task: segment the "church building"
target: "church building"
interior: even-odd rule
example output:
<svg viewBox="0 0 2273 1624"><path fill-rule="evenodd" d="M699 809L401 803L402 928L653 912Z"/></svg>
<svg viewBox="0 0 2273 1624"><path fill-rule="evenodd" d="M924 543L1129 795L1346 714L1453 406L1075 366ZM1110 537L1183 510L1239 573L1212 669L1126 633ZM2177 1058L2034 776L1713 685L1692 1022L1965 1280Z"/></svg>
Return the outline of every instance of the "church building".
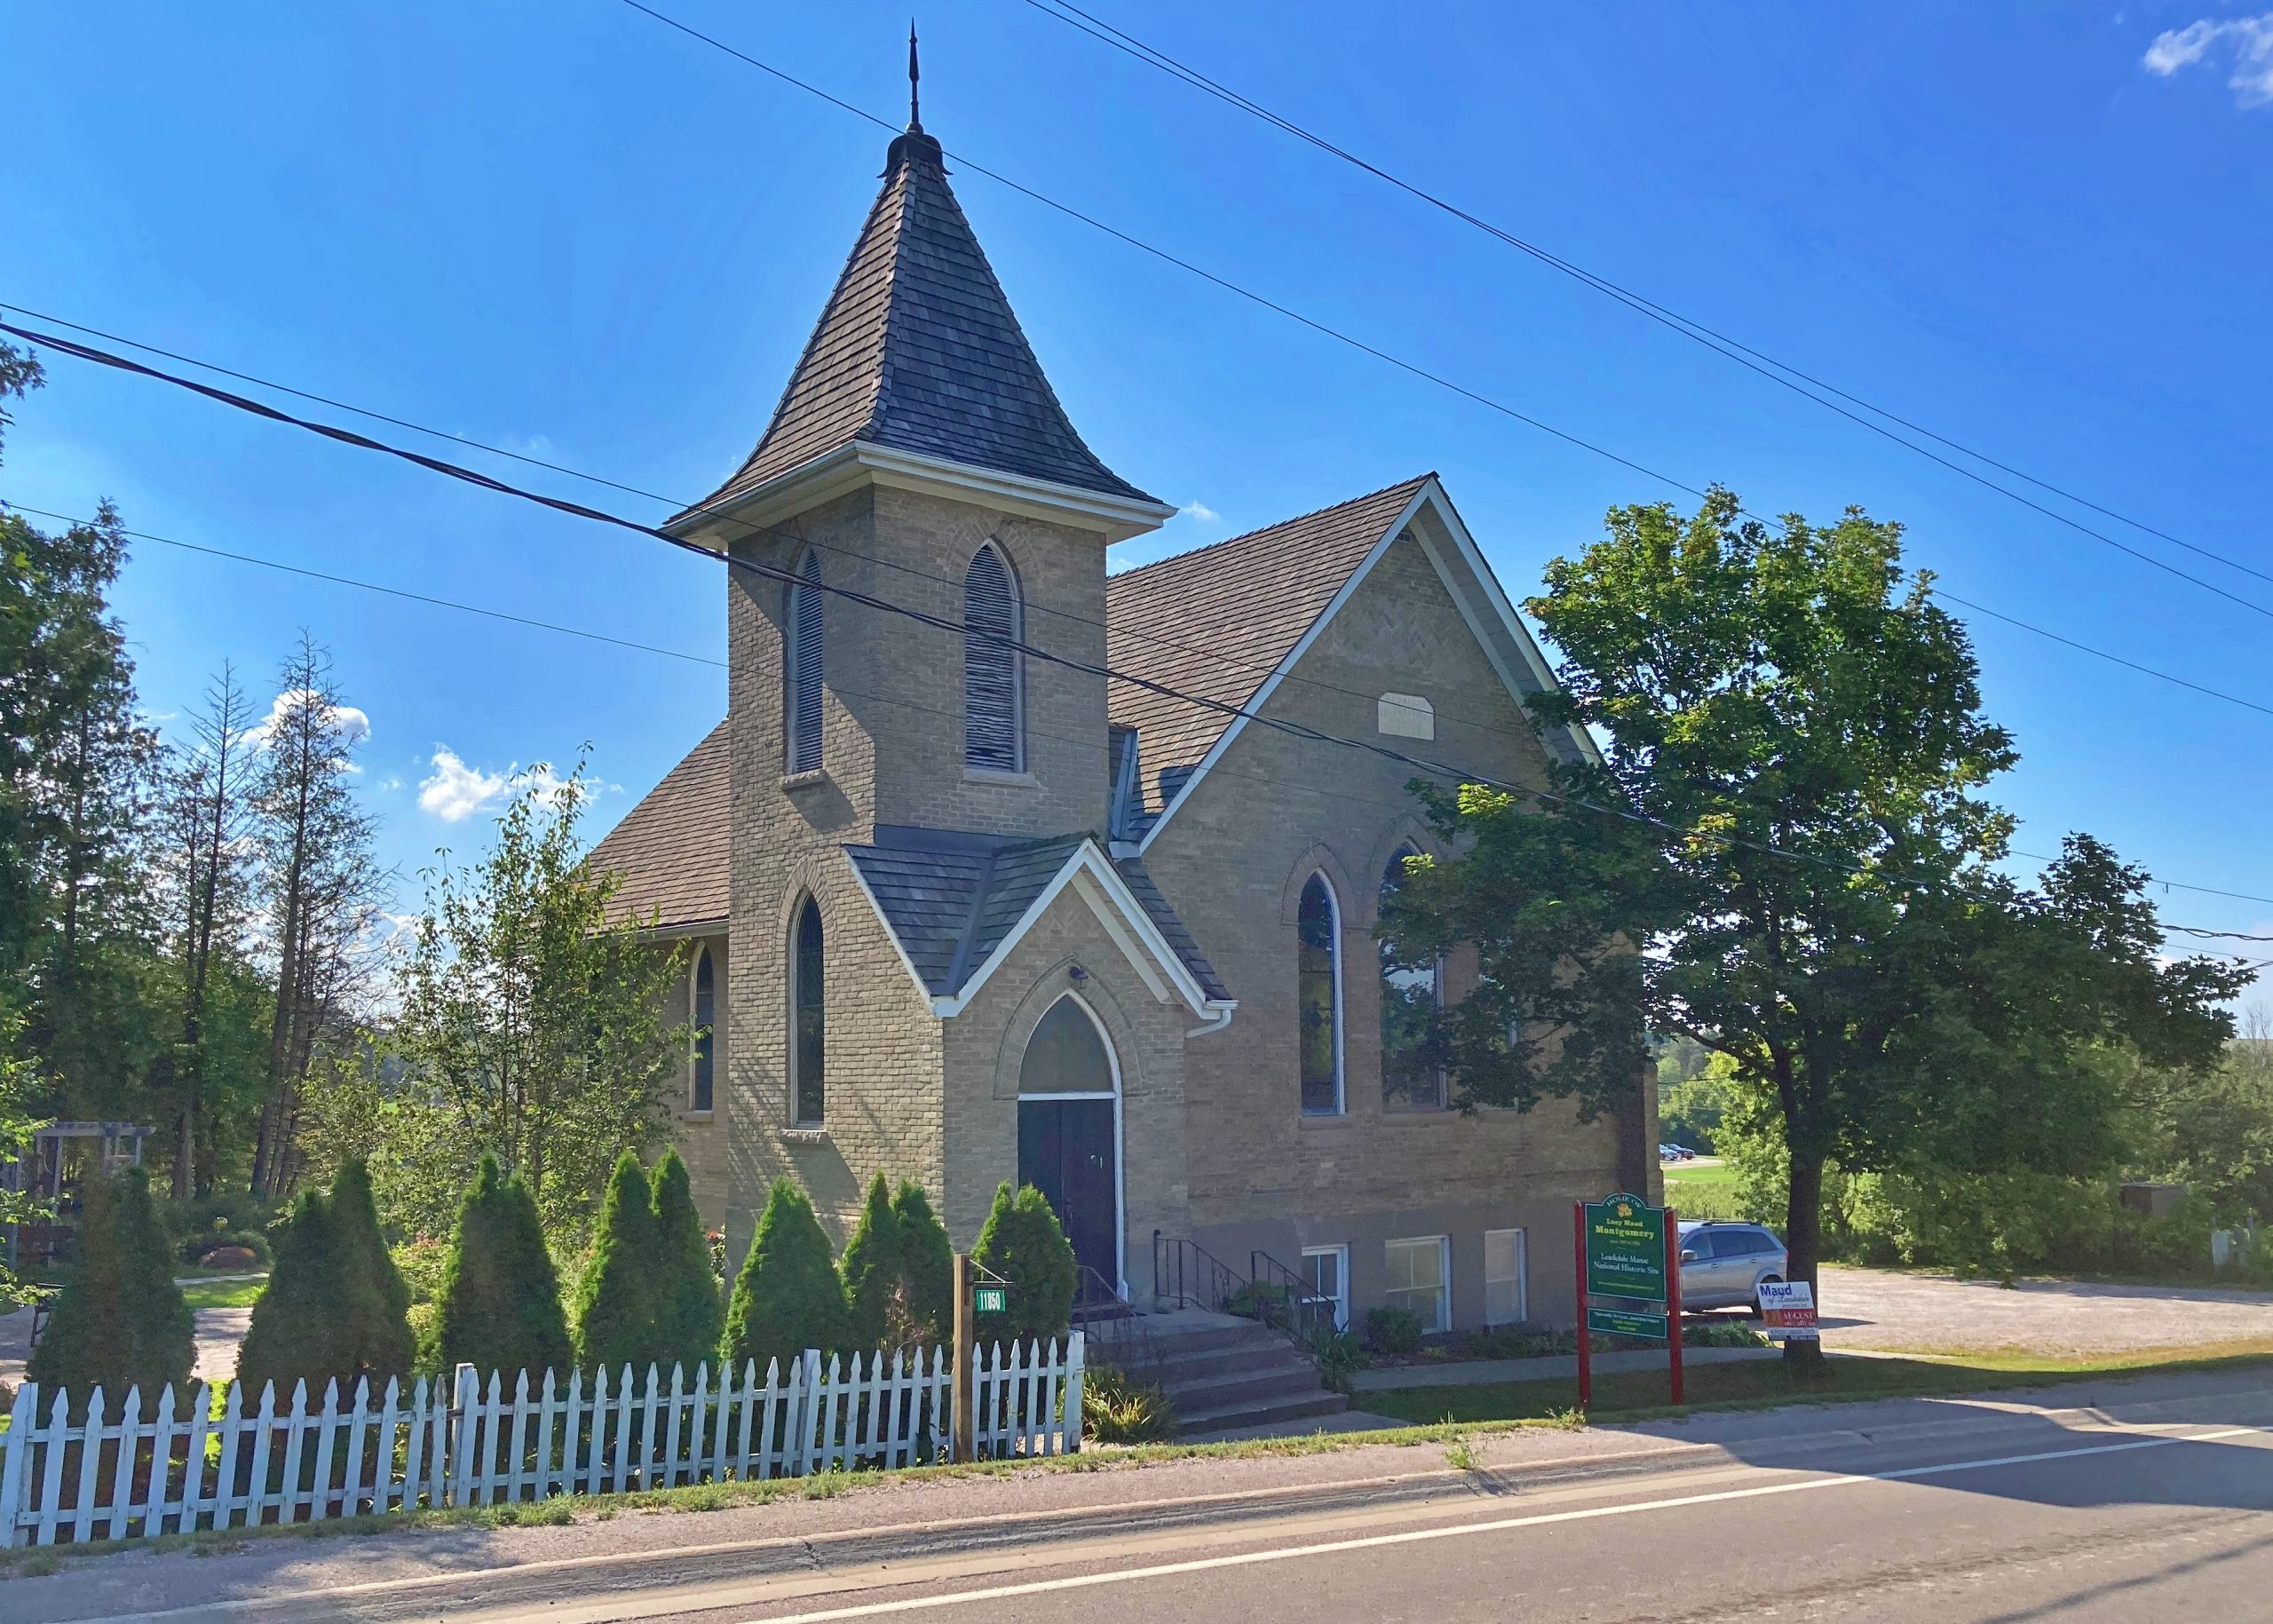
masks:
<svg viewBox="0 0 2273 1624"><path fill-rule="evenodd" d="M916 123L891 144L883 187L770 422L744 464L668 527L727 557L728 714L598 846L592 863L622 876L619 905L689 955L678 1014L695 1025L671 1129L737 1262L777 1176L802 1184L842 1243L874 1171L923 1182L959 1246L970 1246L1002 1180L1041 1186L1065 1224L1089 1295L1110 1291L1143 1311L1163 1300L1154 1259L1206 1252L1241 1276L1299 1271L1354 1320L1380 1304L1410 1307L1430 1329L1570 1321L1572 1199L1648 1185L1656 1164L1649 1109L1586 1124L1562 1101L1527 1112L1448 1110L1448 1081L1414 1050L1415 1011L1474 985L1472 952L1423 970L1386 970L1372 933L1382 895L1431 840L1400 762L1271 725L1279 721L1525 783L1590 741L1533 725L1522 701L1551 674L1436 475L1422 474L1241 536L1113 574L1109 550L1160 527L1176 510L1110 469L1069 422L952 191L939 144Z"/></svg>

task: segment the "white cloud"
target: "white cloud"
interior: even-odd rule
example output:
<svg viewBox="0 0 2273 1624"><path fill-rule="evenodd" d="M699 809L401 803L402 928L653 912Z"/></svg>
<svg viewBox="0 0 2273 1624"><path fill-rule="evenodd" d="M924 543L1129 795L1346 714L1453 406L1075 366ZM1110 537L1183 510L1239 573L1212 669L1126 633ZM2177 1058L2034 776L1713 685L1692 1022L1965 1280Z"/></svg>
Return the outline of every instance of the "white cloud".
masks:
<svg viewBox="0 0 2273 1624"><path fill-rule="evenodd" d="M418 805L446 822L455 822L495 808L509 796L533 788L539 801L549 806L558 805L569 782L556 773L549 763L536 763L524 772L512 764L501 772L488 772L469 764L446 745L438 744L429 762L432 771L419 782ZM600 794L621 791L622 785L587 778L582 786L586 799Z"/></svg>
<svg viewBox="0 0 2273 1624"><path fill-rule="evenodd" d="M507 791L510 780L508 773L485 773L468 765L448 747L438 745L430 760L433 772L420 781L419 807L447 822L460 821L494 804Z"/></svg>
<svg viewBox="0 0 2273 1624"><path fill-rule="evenodd" d="M1218 512L1201 502L1196 500L1179 508L1179 514L1199 522L1211 522L1219 519L1221 516Z"/></svg>
<svg viewBox="0 0 2273 1624"><path fill-rule="evenodd" d="M307 696L307 690L281 691L273 700L269 714L246 733L246 740L256 748L264 748L288 713ZM352 706L329 706L328 715L350 744L369 738L372 728L367 712Z"/></svg>
<svg viewBox="0 0 2273 1624"><path fill-rule="evenodd" d="M2227 83L2241 107L2273 105L2273 11L2261 15L2222 20L2204 19L2158 36L2142 57L2142 64L2150 73L2166 77L2209 58L2215 47L2229 47L2232 67Z"/></svg>

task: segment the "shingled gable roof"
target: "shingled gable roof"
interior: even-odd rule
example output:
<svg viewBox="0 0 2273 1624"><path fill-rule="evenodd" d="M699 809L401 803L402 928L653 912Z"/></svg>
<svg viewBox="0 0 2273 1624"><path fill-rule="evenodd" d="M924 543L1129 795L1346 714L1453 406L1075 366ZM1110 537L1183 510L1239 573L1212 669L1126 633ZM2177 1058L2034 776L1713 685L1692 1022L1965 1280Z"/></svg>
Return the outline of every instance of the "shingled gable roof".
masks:
<svg viewBox="0 0 2273 1624"><path fill-rule="evenodd" d="M1428 474L1250 533L1111 576L1107 582L1108 663L1113 669L1225 704L1245 708L1334 600L1350 578L1436 476ZM1137 729L1147 783L1142 788L1146 806L1159 810L1158 772L1199 764L1234 718L1219 710L1116 681L1109 685L1112 722Z"/></svg>
<svg viewBox="0 0 2273 1624"><path fill-rule="evenodd" d="M939 143L915 128L891 143L883 186L764 436L743 466L705 502L676 517L675 524L746 495L776 478L854 443L913 453L1139 503L1158 502L1108 470L1081 440L1055 395L946 181Z"/></svg>
<svg viewBox="0 0 2273 1624"><path fill-rule="evenodd" d="M731 795L731 754L727 724L722 721L600 841L587 861L593 871L616 873L621 883L610 912L614 920L669 930L725 922L729 911L728 852Z"/></svg>

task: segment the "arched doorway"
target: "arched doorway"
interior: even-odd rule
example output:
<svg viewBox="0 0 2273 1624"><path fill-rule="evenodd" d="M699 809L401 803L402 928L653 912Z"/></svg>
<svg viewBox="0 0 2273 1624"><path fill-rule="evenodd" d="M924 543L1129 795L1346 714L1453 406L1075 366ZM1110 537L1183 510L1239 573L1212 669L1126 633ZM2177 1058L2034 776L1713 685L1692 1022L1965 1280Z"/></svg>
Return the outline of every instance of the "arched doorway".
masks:
<svg viewBox="0 0 2273 1624"><path fill-rule="evenodd" d="M1118 1292L1122 1282L1122 1245L1120 1074L1109 1038L1088 1004L1069 992L1050 1006L1029 1039L1021 1063L1018 1108L1018 1180L1040 1189L1057 1213L1079 1262Z"/></svg>

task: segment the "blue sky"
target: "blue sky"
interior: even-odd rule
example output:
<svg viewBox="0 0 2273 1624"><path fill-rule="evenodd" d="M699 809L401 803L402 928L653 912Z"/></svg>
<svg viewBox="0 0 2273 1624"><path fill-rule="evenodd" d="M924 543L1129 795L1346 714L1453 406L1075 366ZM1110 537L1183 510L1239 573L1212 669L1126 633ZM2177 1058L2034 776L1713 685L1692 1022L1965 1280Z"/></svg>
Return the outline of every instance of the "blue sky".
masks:
<svg viewBox="0 0 2273 1624"><path fill-rule="evenodd" d="M2273 356L2273 15L2212 5L1541 6L1088 1L1088 8L1309 125L1602 274L2059 485L2273 573L2266 527ZM72 4L21 0L0 24L12 108L0 181L0 297L684 499L709 490L756 437L873 195L885 136L619 4ZM949 147L1274 298L1688 483L1725 482L1757 510L1827 515L1852 502L1908 524L1913 556L1958 593L2198 682L2273 705L2267 620L1974 487L1014 0L923 7L926 123ZM1113 468L1191 511L1123 554L1139 562L1435 468L1515 596L1596 533L1607 505L1668 495L1648 479L1398 373L967 172L957 189L1071 415ZM724 594L714 566L60 358L9 440L0 495L67 513L112 497L131 527L720 657ZM141 545L118 596L154 711L181 711L226 657L259 690L302 625L331 646L348 698L370 717L365 785L403 871L482 842L479 793L517 766L590 749L611 822L724 712L723 672ZM2001 788L2034 852L2083 827L2167 877L2273 897L2264 822L2273 723L1984 621L1977 625L1990 710L2018 733L2024 764ZM662 9L886 117L902 115L904 5L658 0ZM2177 892L2166 917L2228 929L2273 929L2273 906ZM2122 539L2269 606L2273 586L2117 527Z"/></svg>

